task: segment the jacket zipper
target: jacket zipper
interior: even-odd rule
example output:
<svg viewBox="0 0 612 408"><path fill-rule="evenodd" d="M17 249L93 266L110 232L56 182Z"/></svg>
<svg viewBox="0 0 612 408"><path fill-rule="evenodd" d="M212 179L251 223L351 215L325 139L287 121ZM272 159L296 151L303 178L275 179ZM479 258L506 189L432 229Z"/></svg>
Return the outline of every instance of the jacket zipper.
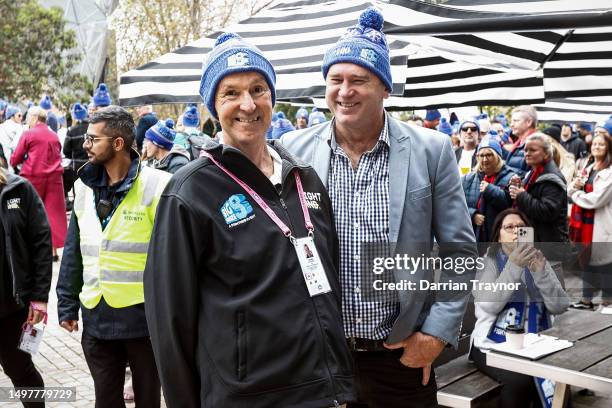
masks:
<svg viewBox="0 0 612 408"><path fill-rule="evenodd" d="M5 249L7 253L8 262L11 272L12 281L13 285L13 295L14 299L19 306L23 305L22 304L19 292L17 287L16 276L13 263L12 255L12 251L9 251L9 244L11 241L11 235L10 231L7 227L7 225L3 225L4 232L6 236ZM3 212L3 209L2 205L4 201L4 195L9 191L11 191L13 186L7 189L10 186L5 185L0 191L0 212ZM6 216L6 214L2 217Z"/></svg>

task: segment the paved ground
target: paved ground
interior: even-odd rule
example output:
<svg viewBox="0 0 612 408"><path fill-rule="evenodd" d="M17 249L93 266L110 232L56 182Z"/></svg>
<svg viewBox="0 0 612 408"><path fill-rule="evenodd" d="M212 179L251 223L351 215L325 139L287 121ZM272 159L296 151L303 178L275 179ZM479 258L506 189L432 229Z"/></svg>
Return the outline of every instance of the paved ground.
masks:
<svg viewBox="0 0 612 408"><path fill-rule="evenodd" d="M80 342L81 332L75 333L69 333L59 327L56 310L57 299L55 295L55 289L59 267L59 263L54 263L52 288L48 308L50 312L48 324L39 353L34 358L35 364L43 376L46 386L76 387L78 401L69 403L48 403L47 407L93 407L95 402L93 382L83 355ZM574 389L572 400L573 408L607 408L612 407L612 396L604 396L600 395L590 396L579 395ZM579 277L566 277L566 286L572 297L578 297L580 293L580 286ZM12 385L0 367L0 387L7 387ZM0 407L11 407L20 406L13 403L0 403ZM162 407L166 406L162 399Z"/></svg>

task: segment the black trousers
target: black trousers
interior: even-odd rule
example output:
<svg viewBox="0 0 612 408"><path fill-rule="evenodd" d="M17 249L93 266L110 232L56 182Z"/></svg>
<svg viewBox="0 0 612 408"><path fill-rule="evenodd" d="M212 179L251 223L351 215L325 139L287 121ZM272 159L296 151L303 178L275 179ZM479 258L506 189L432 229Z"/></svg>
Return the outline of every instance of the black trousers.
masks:
<svg viewBox="0 0 612 408"><path fill-rule="evenodd" d="M438 407L437 398L437 388L434 371L432 370L429 382L426 386L422 385L423 368L408 368L399 361L404 349L391 351L369 352L365 351L353 352L353 358L355 374L355 385L358 401L348 404L348 408L429 408Z"/></svg>
<svg viewBox="0 0 612 408"><path fill-rule="evenodd" d="M476 347L472 347L470 357L479 370L496 380L502 384L498 405L499 408L519 408L540 407L541 405L533 377L506 370L491 367L486 365L486 354L482 352Z"/></svg>
<svg viewBox="0 0 612 408"><path fill-rule="evenodd" d="M0 327L2 331L0 335L0 363L5 373L9 377L15 388L24 387L22 388L44 387L44 383L40 374L36 369L32 361L31 355L22 351L17 349L22 329L23 323L27 320L28 312L28 307L4 317L0 318ZM24 402L23 405L28 408L41 408L45 406L45 403Z"/></svg>
<svg viewBox="0 0 612 408"><path fill-rule="evenodd" d="M83 351L94 382L96 401L95 408L125 408L125 403L123 397L123 389L125 378L126 362L131 368L136 408L160 408L161 388L159 378L149 337L142 338L115 340L102 340L83 333L82 340Z"/></svg>

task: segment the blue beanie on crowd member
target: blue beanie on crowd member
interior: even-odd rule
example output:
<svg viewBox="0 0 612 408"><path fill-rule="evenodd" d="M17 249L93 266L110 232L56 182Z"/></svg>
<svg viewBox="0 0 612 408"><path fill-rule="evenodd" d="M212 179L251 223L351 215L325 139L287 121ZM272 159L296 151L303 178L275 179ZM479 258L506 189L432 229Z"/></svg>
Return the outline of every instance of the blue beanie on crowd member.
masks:
<svg viewBox="0 0 612 408"><path fill-rule="evenodd" d="M6 108L5 114L5 118L6 120L10 119L16 114L22 111L16 106L12 105L8 105Z"/></svg>
<svg viewBox="0 0 612 408"><path fill-rule="evenodd" d="M304 119L308 120L309 114L309 113L306 107L305 106L301 106L296 113L296 120L300 118L304 118Z"/></svg>
<svg viewBox="0 0 612 408"><path fill-rule="evenodd" d="M167 118L164 122L167 127L171 129L174 129L175 123L173 119L169 118Z"/></svg>
<svg viewBox="0 0 612 408"><path fill-rule="evenodd" d="M39 105L42 109L49 110L52 108L52 103L50 97L47 95L45 95L41 100Z"/></svg>
<svg viewBox="0 0 612 408"><path fill-rule="evenodd" d="M427 110L426 113L425 120L428 121L434 121L441 118L441 113L436 109L434 110Z"/></svg>
<svg viewBox="0 0 612 408"><path fill-rule="evenodd" d="M98 87L94 92L93 99L93 103L95 107L103 107L111 105L112 101L108 89L107 85L101 82Z"/></svg>
<svg viewBox="0 0 612 408"><path fill-rule="evenodd" d="M198 106L191 104L193 105L188 105L183 115L183 125L186 127L196 127L199 125L200 121L199 113L197 107Z"/></svg>
<svg viewBox="0 0 612 408"><path fill-rule="evenodd" d="M0 112L4 111L7 108L8 104L5 100L1 99L0 100Z"/></svg>
<svg viewBox="0 0 612 408"><path fill-rule="evenodd" d="M446 118L441 118L441 119L440 123L438 127L438 131L448 135L449 136L451 136L453 132L452 126L449 123Z"/></svg>
<svg viewBox="0 0 612 408"><path fill-rule="evenodd" d="M308 126L309 127L310 127L326 122L327 120L324 113L317 110L317 108L313 108L311 113L309 117Z"/></svg>
<svg viewBox="0 0 612 408"><path fill-rule="evenodd" d="M578 125L578 128L580 128L588 132L592 132L593 130L592 124L584 122Z"/></svg>
<svg viewBox="0 0 612 408"><path fill-rule="evenodd" d="M147 130L144 137L160 148L167 150L171 150L173 146L176 133L175 131L167 126L165 122L159 121Z"/></svg>
<svg viewBox="0 0 612 408"><path fill-rule="evenodd" d="M82 121L87 118L88 115L87 108L79 103L75 103L72 108L71 114L72 114L73 119L80 121Z"/></svg>
<svg viewBox="0 0 612 408"><path fill-rule="evenodd" d="M507 120L505 114L502 113L495 116L495 120L500 123L501 123L503 127L506 127L507 125Z"/></svg>
<svg viewBox="0 0 612 408"><path fill-rule="evenodd" d="M605 122L604 123L602 127L606 129L611 137L612 135L612 116Z"/></svg>
<svg viewBox="0 0 612 408"><path fill-rule="evenodd" d="M273 126L273 128L271 138L274 139L278 139L284 134L295 129L291 122L288 120L284 118L279 118Z"/></svg>
<svg viewBox="0 0 612 408"><path fill-rule="evenodd" d="M497 153L500 158L502 157L502 149L501 145L497 139L488 134L483 137L483 138L477 147L476 153L477 152L483 148L488 148L492 149L495 153Z"/></svg>
<svg viewBox="0 0 612 408"><path fill-rule="evenodd" d="M360 16L357 25L348 28L342 36L331 48L326 51L322 65L322 72L325 79L331 66L338 63L352 63L361 66L377 75L388 91L392 93L393 85L390 67L389 49L385 37L382 31L384 19L381 13L373 7L368 7Z"/></svg>
<svg viewBox="0 0 612 408"><path fill-rule="evenodd" d="M224 33L219 36L216 41L213 48L208 55L205 63L200 85L199 93L212 117L218 120L218 116L215 107L215 98L218 85L224 77L235 73L248 72L256 72L262 75L266 81L271 91L272 102L272 106L275 106L276 95L275 90L276 74L271 63L262 53L258 48L244 41L238 34L232 33Z"/></svg>
<svg viewBox="0 0 612 408"><path fill-rule="evenodd" d="M462 122L459 128L461 130L464 126L466 123L470 123L476 126L478 134L480 132L480 128L478 122L476 120L472 121L473 120L467 120Z"/></svg>
<svg viewBox="0 0 612 408"><path fill-rule="evenodd" d="M275 124L278 120L278 113L273 111L271 120L271 124L270 126L266 132L266 139L272 139L272 136L273 128Z"/></svg>

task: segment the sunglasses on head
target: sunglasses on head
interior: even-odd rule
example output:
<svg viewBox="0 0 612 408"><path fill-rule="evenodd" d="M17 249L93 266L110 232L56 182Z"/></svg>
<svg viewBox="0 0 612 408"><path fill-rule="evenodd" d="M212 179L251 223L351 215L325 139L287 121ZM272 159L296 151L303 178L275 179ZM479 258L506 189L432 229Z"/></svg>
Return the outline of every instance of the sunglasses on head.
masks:
<svg viewBox="0 0 612 408"><path fill-rule="evenodd" d="M461 130L467 132L467 131L471 131L475 132L479 129L478 128L474 126L475 127L466 126L468 127L462 127Z"/></svg>

